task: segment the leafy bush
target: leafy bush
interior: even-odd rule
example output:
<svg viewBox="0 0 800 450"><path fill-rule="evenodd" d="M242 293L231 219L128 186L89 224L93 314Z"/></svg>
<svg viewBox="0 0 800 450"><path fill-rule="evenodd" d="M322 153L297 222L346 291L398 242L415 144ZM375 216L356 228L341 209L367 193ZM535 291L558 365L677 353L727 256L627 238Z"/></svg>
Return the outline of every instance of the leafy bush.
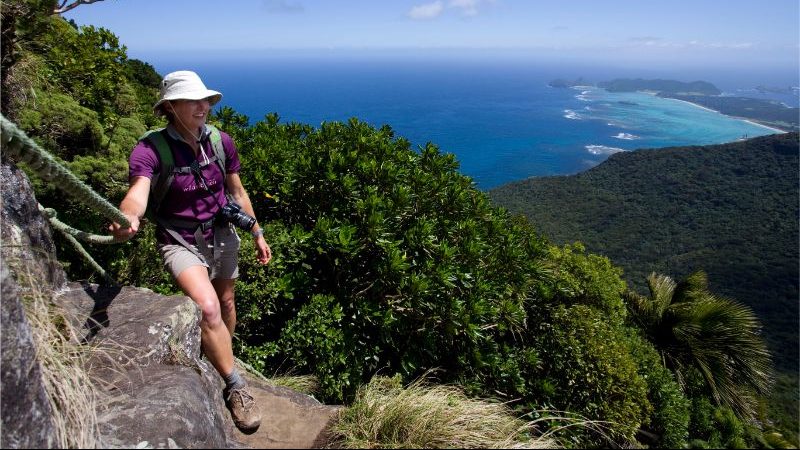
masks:
<svg viewBox="0 0 800 450"><path fill-rule="evenodd" d="M71 161L78 153L92 153L100 150L104 135L103 128L95 111L82 106L68 95L57 93L42 92L37 97L35 102L31 101L27 107L20 113L19 121L20 127L34 137L39 138L43 146L64 160Z"/></svg>
<svg viewBox="0 0 800 450"><path fill-rule="evenodd" d="M404 139L395 139L390 128L375 129L361 122L323 124L319 130L299 124L278 125L276 116L251 128L233 131L242 150L245 170L242 174L259 217L281 224L279 253L287 255L268 268L271 287L252 298L239 297L246 313L242 315L242 347L259 346L279 336L286 346L273 356L273 364L291 355L292 362L319 371L331 364L310 364L332 358L339 365L343 355L329 353L329 349L297 344L286 333L315 335L309 326L292 320L324 297L327 307L341 309L340 325L349 355L344 359L357 366L346 373L315 373L324 387L340 386L339 392L326 391L336 400L352 396L356 387L382 366L411 378L434 366L446 369L451 378L482 378L499 345L523 330L525 293L541 271L534 256L542 253L544 243L524 226L491 207L484 195L472 187L471 180L457 173L455 160L431 145L416 154ZM242 282L253 285L260 268L243 261ZM251 304L268 305L267 309L251 308Z"/></svg>
<svg viewBox="0 0 800 450"><path fill-rule="evenodd" d="M127 58L125 46L120 47L119 38L107 29L90 26L80 26L77 30L64 21L52 20L53 30L44 36L44 45L48 50L49 56L48 61L54 77L59 85L82 105L95 111L104 119L115 111L115 103L120 95L131 96L130 91L120 88L124 83L125 77L124 62Z"/></svg>
<svg viewBox="0 0 800 450"><path fill-rule="evenodd" d="M648 391L647 397L653 407L649 422L645 428L655 436L651 446L662 448L682 448L687 444L689 436L688 430L690 418L690 400L686 398L671 372L664 366L661 358L653 346L639 336L634 334L631 338L633 355L639 365L638 371L642 379L646 382Z"/></svg>
<svg viewBox="0 0 800 450"><path fill-rule="evenodd" d="M468 394L515 400L522 413L544 406L568 409L589 418L608 422L608 433L616 442L633 441L636 429L650 417L647 386L638 373L624 327L625 309L620 297L625 287L618 270L605 258L585 254L581 247L552 248L523 221L493 207L468 178L458 174L456 161L430 144L416 152L387 126L377 129L361 122L326 123L317 129L301 124L280 124L274 115L248 129L241 117L230 111L216 117L227 124L240 149L243 166L241 175L276 256L266 269L254 262L252 240L244 239L237 299L239 324L236 348L243 360L266 373L287 367L317 376L325 401L350 401L357 388L377 372L399 373L407 382L436 367L442 381L459 383ZM602 436L581 430L573 434L578 443L607 444Z"/></svg>
<svg viewBox="0 0 800 450"><path fill-rule="evenodd" d="M637 430L650 414L653 407L648 400L648 388L644 380L639 376L637 363L631 356L631 351L622 329L608 326L605 314L584 305L565 306L558 305L537 312L542 317L537 328L532 331L533 346L538 350L541 363L532 374L539 384L531 393L533 398L559 409L579 414L589 419L603 422L607 437L617 443L633 441ZM591 433L592 429L577 429L569 431L578 444L609 445L604 436Z"/></svg>

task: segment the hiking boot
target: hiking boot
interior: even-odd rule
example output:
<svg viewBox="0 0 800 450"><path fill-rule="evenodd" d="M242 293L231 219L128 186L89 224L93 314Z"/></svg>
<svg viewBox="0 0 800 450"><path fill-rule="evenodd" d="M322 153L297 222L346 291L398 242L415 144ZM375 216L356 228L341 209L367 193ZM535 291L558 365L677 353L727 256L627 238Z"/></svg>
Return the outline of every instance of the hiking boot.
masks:
<svg viewBox="0 0 800 450"><path fill-rule="evenodd" d="M230 390L225 397L226 405L230 411L234 423L239 430L246 433L252 433L256 431L260 425L261 421L261 415L253 397L245 387L238 389Z"/></svg>

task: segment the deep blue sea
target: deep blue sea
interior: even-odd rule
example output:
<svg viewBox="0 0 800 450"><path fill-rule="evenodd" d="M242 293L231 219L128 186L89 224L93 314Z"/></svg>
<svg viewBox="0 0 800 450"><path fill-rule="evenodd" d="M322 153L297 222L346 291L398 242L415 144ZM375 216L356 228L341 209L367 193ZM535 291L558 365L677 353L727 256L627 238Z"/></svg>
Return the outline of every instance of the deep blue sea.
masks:
<svg viewBox="0 0 800 450"><path fill-rule="evenodd" d="M248 116L252 122L262 120L266 113L277 112L283 122L297 121L317 126L324 121L345 121L354 116L376 126L387 124L417 147L431 141L443 151L455 154L461 165L461 172L471 177L480 189L489 189L505 183L534 176L573 174L597 165L613 153L632 149L722 143L771 133L775 131L682 102L641 93L611 93L592 87L566 89L548 87L550 79L582 77L595 82L618 78L633 78L641 74L593 68L569 68L553 64L443 60L413 60L289 57L206 62L188 61L153 64L161 74L180 69L197 70L209 88L223 92L222 103ZM703 78L731 94L741 95L759 84L755 80L721 85L719 80ZM772 97L796 105L796 94ZM647 78L668 78L651 73Z"/></svg>

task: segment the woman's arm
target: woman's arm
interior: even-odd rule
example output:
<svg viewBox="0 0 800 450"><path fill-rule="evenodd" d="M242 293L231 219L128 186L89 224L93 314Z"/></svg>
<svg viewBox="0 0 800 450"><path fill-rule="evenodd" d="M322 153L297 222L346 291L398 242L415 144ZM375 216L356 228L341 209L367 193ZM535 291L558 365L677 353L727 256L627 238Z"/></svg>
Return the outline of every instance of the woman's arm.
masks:
<svg viewBox="0 0 800 450"><path fill-rule="evenodd" d="M255 217L254 211L248 195L242 184L238 173L228 173L225 180L226 186L226 190L248 215ZM260 226L257 221L250 231L256 238L257 256L258 261L262 264L266 264L270 261L272 256L270 247L266 242L263 236Z"/></svg>
<svg viewBox="0 0 800 450"><path fill-rule="evenodd" d="M145 176L138 176L133 179L126 195L120 205L120 210L129 220L130 224L130 228L123 228L115 222L108 228L118 240L125 240L129 239L138 232L141 217L145 214L149 196L151 179Z"/></svg>

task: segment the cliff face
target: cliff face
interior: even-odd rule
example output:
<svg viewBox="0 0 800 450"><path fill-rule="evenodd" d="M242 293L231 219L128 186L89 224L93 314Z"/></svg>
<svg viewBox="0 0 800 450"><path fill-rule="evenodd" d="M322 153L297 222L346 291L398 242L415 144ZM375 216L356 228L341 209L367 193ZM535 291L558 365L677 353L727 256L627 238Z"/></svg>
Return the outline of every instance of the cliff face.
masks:
<svg viewBox="0 0 800 450"><path fill-rule="evenodd" d="M0 170L2 193L2 337L2 447L7 448L50 448L56 444L53 416L29 328L20 299L20 280L34 283L53 299L82 343L92 349L86 364L87 372L97 386L98 446L103 447L171 448L240 448L250 446L261 448L299 448L317 446L336 408L323 406L310 397L267 384L251 375L246 375L265 418L257 433L247 437L234 428L222 398L222 380L200 352L200 311L189 298L182 296L164 297L146 289L132 287L112 288L89 284L69 283L55 257L52 231L40 213L26 176L12 165L3 164Z"/></svg>
<svg viewBox="0 0 800 450"><path fill-rule="evenodd" d="M54 246L51 230L39 212L28 180L24 173L12 166L1 164L0 169L0 187L2 207L0 214L0 272L2 287L0 306L0 379L0 415L2 419L2 432L0 442L3 448L52 448L57 440L50 403L42 382L41 367L36 359L33 337L20 300L20 290L16 280L20 277L29 277L54 289L63 285L66 278L61 266L46 255L54 255Z"/></svg>

